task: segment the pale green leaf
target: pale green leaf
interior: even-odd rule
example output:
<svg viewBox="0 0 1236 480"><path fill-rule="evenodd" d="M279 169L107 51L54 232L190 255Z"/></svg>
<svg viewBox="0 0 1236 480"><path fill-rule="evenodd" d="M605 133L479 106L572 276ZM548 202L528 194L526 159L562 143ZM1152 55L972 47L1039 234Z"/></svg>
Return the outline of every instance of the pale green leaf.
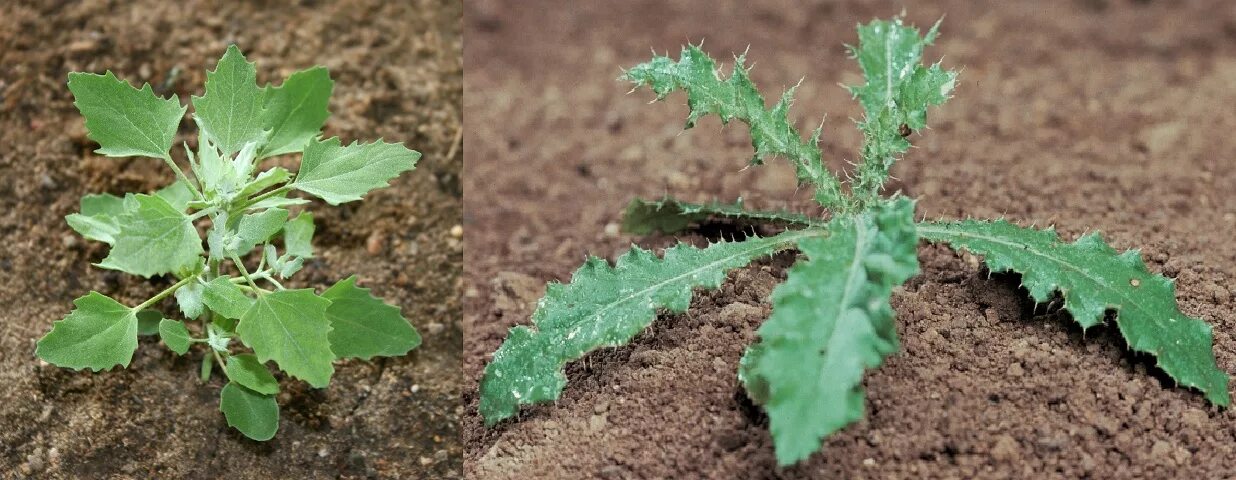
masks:
<svg viewBox="0 0 1236 480"><path fill-rule="evenodd" d="M312 240L315 230L312 213L307 211L303 211L296 217L288 222L284 227L284 241L286 253L293 256L304 258L312 258Z"/></svg>
<svg viewBox="0 0 1236 480"><path fill-rule="evenodd" d="M858 28L859 45L849 49L862 68L867 83L848 88L863 106L866 114L858 126L864 135L862 158L852 189L855 196L868 201L875 198L889 175L889 170L898 157L909 149L910 143L906 137L909 132L926 128L927 107L942 104L948 99L955 84L956 72L943 69L939 63L929 66L921 65L924 47L931 44L938 35L939 22L924 36L920 36L917 28L905 25L899 16L889 20L875 20Z"/></svg>
<svg viewBox="0 0 1236 480"><path fill-rule="evenodd" d="M300 170L294 182L296 188L319 197L332 205L357 200L371 190L387 186L389 181L405 171L413 169L421 154L396 143L377 142L362 144L355 142L343 147L338 136L322 141L311 139L305 148Z"/></svg>
<svg viewBox="0 0 1236 480"><path fill-rule="evenodd" d="M283 208L293 206L302 205L310 203L309 201L301 198L289 198L285 196L272 196L259 201L249 206L246 210L260 210L274 208Z"/></svg>
<svg viewBox="0 0 1236 480"><path fill-rule="evenodd" d="M258 361L257 357L251 354L241 354L229 357L226 363L225 373L230 380L263 395L273 395L278 393L279 389L278 382L263 363Z"/></svg>
<svg viewBox="0 0 1236 480"><path fill-rule="evenodd" d="M685 128L692 128L697 120L709 114L717 114L724 124L736 118L749 126L755 153L751 163L759 164L772 155L785 157L795 166L799 182L816 186L815 199L824 207L837 208L844 206L845 199L839 180L826 169L821 159L821 151L818 145L821 129L817 128L809 141L804 141L787 114L793 99L794 87L787 90L772 110L766 109L764 99L750 79L744 56L737 56L731 77L725 79L712 59L698 47L689 45L681 51L679 62L674 62L670 57L656 56L650 61L636 66L625 72L622 78L632 82L636 87L647 86L653 90L658 100L662 100L675 90L686 90L690 112Z"/></svg>
<svg viewBox="0 0 1236 480"><path fill-rule="evenodd" d="M184 355L189 349L191 342L191 336L185 325L180 321L168 319L161 319L159 326L159 334L161 339L170 350L180 355Z"/></svg>
<svg viewBox="0 0 1236 480"><path fill-rule="evenodd" d="M289 212L283 209L273 208L254 214L245 214L239 221L236 232L236 236L239 242L230 250L238 254L247 253L259 244L267 241L281 230L286 222Z"/></svg>
<svg viewBox="0 0 1236 480"><path fill-rule="evenodd" d="M1086 234L1070 244L1062 242L1053 230L1039 230L1020 227L1002 220L988 221L967 220L956 222L940 222L921 224L918 228L919 234L931 241L942 242L983 256L991 271L1014 271L1022 274L1022 283L1036 302L1048 302L1057 290L1062 294L1065 308L1084 329L1101 324L1108 310L1116 311L1116 322L1129 347L1155 356L1161 369L1182 385L1200 389L1211 403L1226 406L1230 403L1227 374L1217 366L1212 347L1212 327L1203 321L1185 315L1178 310L1172 281L1148 271L1136 249L1119 253L1104 242L1097 233Z"/></svg>
<svg viewBox="0 0 1236 480"><path fill-rule="evenodd" d="M220 395L220 409L224 415L229 426L235 428L247 437L257 441L265 441L273 438L278 429L279 419L279 407L273 395L260 394L236 383L230 382L222 388Z"/></svg>
<svg viewBox="0 0 1236 480"><path fill-rule="evenodd" d="M259 157L263 158L286 153L301 152L310 139L317 137L329 114L328 105L333 87L333 83L326 68L319 66L293 73L278 87L266 86L265 91L265 110L262 121L264 126L272 131L266 145L260 150Z"/></svg>
<svg viewBox="0 0 1236 480"><path fill-rule="evenodd" d="M248 143L263 143L268 132L263 129L264 101L263 90L256 84L256 69L254 63L248 62L236 45L230 45L215 70L207 73L204 95L191 98L202 135L208 138L228 157L239 151Z"/></svg>
<svg viewBox="0 0 1236 480"><path fill-rule="evenodd" d="M199 369L199 380L204 383L208 381L211 375L214 363L212 355L203 355Z"/></svg>
<svg viewBox="0 0 1236 480"><path fill-rule="evenodd" d="M205 288L201 282L194 280L182 286L175 291L174 295L180 308L185 317L189 319L195 319L201 315L204 309L203 296Z"/></svg>
<svg viewBox="0 0 1236 480"><path fill-rule="evenodd" d="M36 355L43 360L61 367L79 370L87 367L93 371L109 369L116 365L128 366L137 347L138 317L135 311L102 294L92 291L87 295L74 300L75 309L63 319L54 323L52 330L37 343Z"/></svg>
<svg viewBox="0 0 1236 480"><path fill-rule="evenodd" d="M282 167L277 166L261 172L251 181L241 189L237 197L250 197L270 187L284 182L291 178L291 173Z"/></svg>
<svg viewBox="0 0 1236 480"><path fill-rule="evenodd" d="M80 201L80 214L88 216L106 215L117 216L123 214L125 210L124 203L124 199L115 195L103 193L105 194L88 194L82 197Z"/></svg>
<svg viewBox="0 0 1236 480"><path fill-rule="evenodd" d="M174 272L186 268L191 268L198 263L203 250L201 240L189 216L170 205L162 198L151 195L139 194L126 197L126 213L119 218L119 231L115 237L115 242L107 257L99 263L100 267L119 270L145 277Z"/></svg>
<svg viewBox="0 0 1236 480"><path fill-rule="evenodd" d="M746 209L741 198L733 203L712 202L704 204L684 202L668 197L658 201L649 201L636 198L629 203L623 215L622 230L628 234L647 235L658 231L665 234L675 234L714 219L746 225L758 225L777 224L801 226L823 226L826 222L802 214L782 211L755 211Z"/></svg>
<svg viewBox="0 0 1236 480"><path fill-rule="evenodd" d="M773 314L759 329L760 342L748 348L740 368L740 376L750 395L767 410L778 463L785 466L806 458L820 449L822 438L863 417L864 397L861 383L865 369L874 368L899 347L889 299L892 290L918 272L917 241L913 220L913 203L905 198L874 206L865 213L834 218L828 226L829 237L806 239L797 244L806 257L789 270L786 281L772 291Z"/></svg>
<svg viewBox="0 0 1236 480"><path fill-rule="evenodd" d="M109 71L104 75L75 72L69 74L68 86L75 98L75 105L84 117L90 138L99 143L100 147L96 153L114 157L141 156L160 158L167 156L182 118L187 108L180 105L179 99L175 97L164 99L155 95L148 83L139 91Z"/></svg>
<svg viewBox="0 0 1236 480"><path fill-rule="evenodd" d="M672 313L686 311L695 287L717 288L726 277L726 272L793 245L800 240L822 235L821 231L792 231L768 238L751 238L741 242L721 242L702 249L683 244L667 249L663 258L657 258L652 252L635 247L611 266L604 260L591 256L567 284L551 283L533 316L534 325L513 327L485 371L481 386L480 411L490 425L516 414L520 405L551 401L557 398L566 382L563 366L597 348L625 344L652 322L659 308Z"/></svg>
<svg viewBox="0 0 1236 480"><path fill-rule="evenodd" d="M70 214L65 217L66 222L70 225L71 228L85 238L106 243L110 245L114 244L116 235L119 234L120 229L118 221L114 216L106 214L100 214L92 216L88 216L84 214Z"/></svg>
<svg viewBox="0 0 1236 480"><path fill-rule="evenodd" d="M244 294L241 288L235 284L227 277L217 277L204 285L203 302L211 310L218 314L231 319L239 319L253 306L254 300Z"/></svg>
<svg viewBox="0 0 1236 480"><path fill-rule="evenodd" d="M189 203L194 199L194 195L190 186L182 180L178 180L173 183L155 192L154 195L163 198L174 210L183 211L187 209Z"/></svg>
<svg viewBox="0 0 1236 480"><path fill-rule="evenodd" d="M401 314L399 308L387 304L372 295L370 290L356 286L356 277L352 276L337 283L323 293L322 297L331 301L327 314L332 326L329 337L332 350L337 358L355 358L368 359L375 356L401 356L420 345L422 339L418 333Z"/></svg>
<svg viewBox="0 0 1236 480"><path fill-rule="evenodd" d="M334 358L329 341L330 323L326 316L330 301L315 295L311 289L283 290L259 296L252 306L242 317L236 329L242 341L254 351L261 362L273 360L282 370L295 377L304 380L316 388L323 388L328 384L333 371L332 362Z"/></svg>

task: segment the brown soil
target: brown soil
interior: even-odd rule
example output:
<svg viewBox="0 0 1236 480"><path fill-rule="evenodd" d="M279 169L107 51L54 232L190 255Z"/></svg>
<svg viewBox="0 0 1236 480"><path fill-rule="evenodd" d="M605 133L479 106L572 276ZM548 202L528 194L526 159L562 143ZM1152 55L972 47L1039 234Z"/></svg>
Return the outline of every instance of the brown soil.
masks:
<svg viewBox="0 0 1236 480"><path fill-rule="evenodd" d="M0 267L6 280L0 288L0 325L0 478L458 478L463 450L459 439L461 339L462 241L450 232L461 220L461 158L457 135L461 129L462 65L462 7L454 1L385 2L356 0L337 2L147 2L5 2L0 8ZM154 159L107 159L96 155L64 82L69 71L113 71L123 79L166 86L184 101L201 91L205 73L233 41L259 66L259 81L278 81L293 71L320 63L329 67L336 82L327 134L352 139L398 140L425 153L419 167L363 201L332 208L320 202L310 205L319 220L318 257L293 283L320 289L353 272L378 295L398 306L424 336L424 345L406 358L341 362L329 389L315 390L298 381L283 380L281 426L274 441L253 443L228 427L217 409L220 376L203 385L195 379L201 350L178 358L152 338L143 340L129 369L95 374L65 370L41 362L33 356L35 341L70 310L72 299L94 289L133 305L167 284L92 268L106 253L105 248L77 237L63 220L84 193L148 191L171 181L171 173ZM196 139L191 121L181 127L186 141Z"/></svg>
<svg viewBox="0 0 1236 480"><path fill-rule="evenodd" d="M849 120L861 112L837 83L857 84L861 77L841 45L854 40L854 24L902 10L893 2L666 2L646 0L614 6L542 1L502 9L497 2L471 1L466 8L467 132L465 312L467 407L463 422L466 474L487 478L1223 478L1236 466L1236 416L1208 405L1199 393L1174 387L1146 358L1130 355L1111 325L1082 334L1065 312L1029 302L1015 275L988 276L975 260L925 243L920 249L923 272L893 296L904 349L866 377L868 417L827 440L824 450L796 468L776 469L766 419L746 401L734 376L740 354L769 310L768 295L793 257L788 254L736 272L722 290L699 294L687 314L661 317L629 346L599 351L567 368L571 380L557 404L525 408L521 417L487 430L476 412L476 387L484 366L511 326L526 322L546 280L565 280L587 253L613 258L632 242L664 248L672 238L635 238L611 232L629 198L667 193L690 200L747 198L753 206L808 208L810 191L795 191L792 172L783 161L743 170L750 146L743 126L722 129L715 117L679 136L686 111L682 94L650 107L648 91L626 96L627 86L613 81L622 67L699 40L718 58L749 47L756 81L772 93L806 76L793 114L807 127L828 111L823 149L837 169L854 157L860 138ZM932 130L914 138L919 147L895 169L897 188L918 199L924 217L1007 217L1023 224L1054 224L1069 238L1097 228L1119 249L1141 247L1152 269L1177 279L1181 310L1214 324L1217 361L1226 371L1236 371L1236 320L1231 283L1236 275L1236 173L1229 167L1236 156L1236 12L1229 3L1089 0L1072 2L1001 2L999 11L985 12L969 2L914 2L909 17L923 27L947 13L942 38L929 54L964 70L956 98L932 115Z"/></svg>

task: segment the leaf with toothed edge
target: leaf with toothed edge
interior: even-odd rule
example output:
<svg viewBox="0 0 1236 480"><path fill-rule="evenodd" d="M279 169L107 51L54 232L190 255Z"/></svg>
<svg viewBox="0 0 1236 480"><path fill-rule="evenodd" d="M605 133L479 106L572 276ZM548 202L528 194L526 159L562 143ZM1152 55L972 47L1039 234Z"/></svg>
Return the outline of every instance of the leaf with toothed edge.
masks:
<svg viewBox="0 0 1236 480"><path fill-rule="evenodd" d="M590 257L567 284L551 283L533 315L533 325L513 327L486 370L481 385L480 411L489 425L514 415L520 405L551 401L558 397L565 385L564 365L599 347L624 345L652 322L658 309L678 314L688 308L695 287L718 288L729 270L744 266L756 259L792 246L804 239L826 235L822 230L800 230L765 238L755 237L739 242L720 242L701 249L683 243L668 249L662 258L635 246L612 266L602 258Z"/></svg>
<svg viewBox="0 0 1236 480"><path fill-rule="evenodd" d="M918 228L919 234L928 240L945 243L983 256L991 271L1013 271L1021 274L1023 284L1036 302L1045 302L1051 299L1053 292L1060 291L1064 299L1064 307L1084 329L1100 324L1108 310L1115 311L1118 328L1131 349L1155 355L1160 368L1180 384L1199 389L1211 403L1227 407L1230 402L1227 374L1217 366L1212 347L1212 328L1204 322L1181 313L1176 303L1173 281L1148 271L1136 249L1119 253L1103 241L1097 233L1087 233L1071 244L1062 242L1054 231L1019 227L1003 220L989 221L967 221L923 223Z"/></svg>
<svg viewBox="0 0 1236 480"><path fill-rule="evenodd" d="M685 90L688 96L689 115L685 128L692 128L698 119L709 114L717 114L724 124L736 118L749 125L755 154L751 162L758 165L768 156L783 156L795 166L799 182L816 186L816 200L825 207L841 207L845 201L839 180L824 167L818 142L823 128L817 128L809 141L804 142L788 116L795 87L789 88L771 110L766 110L764 99L749 77L744 54L736 57L732 75L724 81L715 62L697 46L689 45L682 49L678 63L666 56L655 56L651 61L632 67L620 78L634 83L635 87L648 86L656 95L657 100L661 100L676 90Z"/></svg>
<svg viewBox="0 0 1236 480"><path fill-rule="evenodd" d="M876 367L899 347L889 299L893 289L918 272L917 248L912 201L902 198L874 205L864 213L834 218L828 226L829 237L803 240L798 244L806 258L789 269L786 281L772 291L773 314L758 330L760 341L747 349L740 364L739 377L748 392L767 411L778 464L785 466L806 458L821 448L821 439L860 419L865 411L862 381L864 370Z"/></svg>
<svg viewBox="0 0 1236 480"><path fill-rule="evenodd" d="M746 224L762 224L767 223L800 226L824 226L827 222L798 213L779 211L755 211L746 209L741 198L733 203L724 203L716 201L704 204L684 202L668 197L657 201L650 201L637 198L631 201L624 212L622 222L622 230L627 233L637 235L647 235L658 231L665 234L672 234L687 230L691 225L701 223L713 218L722 218Z"/></svg>

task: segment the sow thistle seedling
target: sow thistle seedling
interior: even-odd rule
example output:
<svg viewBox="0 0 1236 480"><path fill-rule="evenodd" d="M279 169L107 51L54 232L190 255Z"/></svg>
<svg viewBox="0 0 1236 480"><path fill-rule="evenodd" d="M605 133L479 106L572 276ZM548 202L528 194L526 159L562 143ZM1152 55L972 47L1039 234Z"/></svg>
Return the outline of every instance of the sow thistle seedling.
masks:
<svg viewBox="0 0 1236 480"><path fill-rule="evenodd" d="M899 348L890 293L919 272L916 249L920 238L982 255L991 272L1016 271L1035 302L1049 302L1058 291L1072 317L1085 329L1101 324L1110 310L1130 348L1156 356L1158 366L1180 384L1200 390L1212 404L1229 405L1228 376L1216 366L1210 325L1178 311L1172 281L1148 271L1136 250L1118 253L1093 232L1067 244L1054 231L1021 227L1003 220L913 221L914 201L899 195L879 195L893 163L910 148L909 135L926 127L927 109L949 99L957 73L921 62L923 50L938 35L938 23L924 35L898 18L858 26L859 46L849 48L865 75L866 84L847 87L866 112L858 125L863 135L860 162L845 184L822 165L819 127L806 142L787 117L794 91L791 87L770 110L750 79L741 55L728 79L699 47L686 46L678 60L660 56L627 70L621 78L652 90L659 101L678 89L686 92L690 111L686 128L710 113L726 123L736 119L749 126L757 164L775 155L793 163L800 183L815 186L814 199L831 214L825 219L790 213L747 211L740 203L693 204L671 199L631 202L622 224L629 233L680 232L714 216L745 223L777 223L792 227L779 235L713 243L702 249L683 243L666 250L662 258L636 246L612 264L590 257L566 284L550 283L533 316L533 325L514 327L486 369L481 386L480 411L489 426L516 414L520 405L555 401L566 384L564 365L598 348L624 345L651 323L658 311L680 313L688 309L694 288L718 288L729 271L782 250L796 249L802 254L772 294L773 314L758 330L760 340L747 348L736 373L749 395L767 411L778 464L791 465L820 450L822 439L862 417L864 410L863 374Z"/></svg>
<svg viewBox="0 0 1236 480"><path fill-rule="evenodd" d="M289 213L309 201L287 196L296 189L336 205L355 200L414 167L421 154L397 144L383 142L342 144L338 138L320 139L333 83L324 67L315 67L292 74L279 86L258 87L255 67L232 45L206 80L204 96L191 98L199 136L197 152L183 144L190 168L187 174L170 157L175 135L187 108L176 98L159 98L148 84L139 90L111 74L69 73L68 85L100 154L113 157L144 156L163 160L175 173L176 182L151 194L89 194L81 200L81 212L67 216L68 225L86 238L108 244L111 250L97 266L146 277L172 275L176 280L170 287L132 307L97 292L76 299L74 310L37 343L36 355L63 368L100 370L129 365L141 335L158 335L170 350L184 356L194 344L202 344L201 380L207 381L216 363L229 381L221 390L220 408L230 425L254 440L270 440L278 429L277 383L266 362L318 389L328 386L335 359L403 355L420 344L420 336L399 311L358 286L355 276L340 281L320 294L311 289L286 289L280 282L294 275L313 254L311 243L315 228L311 212ZM282 167L259 169L264 158L302 152L300 168L294 173ZM153 307L173 295L184 319L166 317ZM250 254L259 251L255 266Z"/></svg>

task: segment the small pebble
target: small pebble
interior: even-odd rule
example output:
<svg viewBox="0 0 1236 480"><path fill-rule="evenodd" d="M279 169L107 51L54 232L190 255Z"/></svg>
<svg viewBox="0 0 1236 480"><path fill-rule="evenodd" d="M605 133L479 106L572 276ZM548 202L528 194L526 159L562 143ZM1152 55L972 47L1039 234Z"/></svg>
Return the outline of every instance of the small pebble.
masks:
<svg viewBox="0 0 1236 480"><path fill-rule="evenodd" d="M457 238L461 238L463 235L463 227L457 224L452 227L449 232L452 237Z"/></svg>
<svg viewBox="0 0 1236 480"><path fill-rule="evenodd" d="M383 233L379 231L375 231L371 233L366 242L366 246L367 252L371 255L378 255L385 249L385 239Z"/></svg>
<svg viewBox="0 0 1236 480"><path fill-rule="evenodd" d="M429 335L436 335L441 333L445 330L445 325L441 323L437 322L432 322L426 325L426 330Z"/></svg>
<svg viewBox="0 0 1236 480"><path fill-rule="evenodd" d="M606 236L611 237L617 237L619 234L619 226L615 223L608 223L604 228L604 232Z"/></svg>
<svg viewBox="0 0 1236 480"><path fill-rule="evenodd" d="M409 389L411 393L416 393L418 392L420 388L419 384L413 384Z"/></svg>
<svg viewBox="0 0 1236 480"><path fill-rule="evenodd" d="M877 464L873 458L867 458L862 461L864 466L869 467L873 467Z"/></svg>

